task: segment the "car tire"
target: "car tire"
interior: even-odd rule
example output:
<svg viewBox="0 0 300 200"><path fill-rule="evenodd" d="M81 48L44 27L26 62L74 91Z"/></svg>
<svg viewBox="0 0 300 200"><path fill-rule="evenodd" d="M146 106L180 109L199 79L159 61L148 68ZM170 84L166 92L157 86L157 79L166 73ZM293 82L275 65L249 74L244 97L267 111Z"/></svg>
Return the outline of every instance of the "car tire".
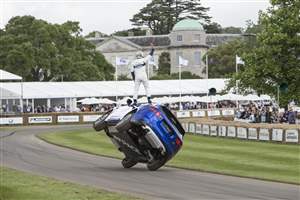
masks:
<svg viewBox="0 0 300 200"><path fill-rule="evenodd" d="M93 127L96 131L100 131L105 129L106 127L106 121L105 121L106 119L112 111L113 110L109 110L100 117L93 123Z"/></svg>
<svg viewBox="0 0 300 200"><path fill-rule="evenodd" d="M125 168L130 168L137 164L137 162L133 160L127 159L129 158L124 158L122 161L122 166Z"/></svg>
<svg viewBox="0 0 300 200"><path fill-rule="evenodd" d="M153 171L155 171L164 165L167 161L167 160L166 158L162 158L158 160L156 160L152 162L147 163L147 166L148 170Z"/></svg>
<svg viewBox="0 0 300 200"><path fill-rule="evenodd" d="M126 131L132 127L131 118L133 114L131 113L127 114L116 126L116 128L119 132L123 131Z"/></svg>

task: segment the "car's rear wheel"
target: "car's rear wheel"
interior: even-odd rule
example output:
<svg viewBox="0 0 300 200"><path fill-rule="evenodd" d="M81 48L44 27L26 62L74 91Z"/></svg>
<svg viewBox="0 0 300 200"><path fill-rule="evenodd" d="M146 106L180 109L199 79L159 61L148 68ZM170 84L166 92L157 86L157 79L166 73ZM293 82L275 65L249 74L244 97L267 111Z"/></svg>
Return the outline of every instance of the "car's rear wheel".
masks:
<svg viewBox="0 0 300 200"><path fill-rule="evenodd" d="M122 161L122 166L125 168L130 168L137 164L137 162L133 160L126 158L125 157Z"/></svg>
<svg viewBox="0 0 300 200"><path fill-rule="evenodd" d="M147 166L148 170L153 171L155 171L161 167L167 162L167 158L163 157L164 158L161 158L157 160L155 160L151 162L147 163Z"/></svg>
<svg viewBox="0 0 300 200"><path fill-rule="evenodd" d="M100 131L106 128L106 123L105 121L106 119L112 111L113 110L109 110L100 117L93 123L93 127L96 131Z"/></svg>

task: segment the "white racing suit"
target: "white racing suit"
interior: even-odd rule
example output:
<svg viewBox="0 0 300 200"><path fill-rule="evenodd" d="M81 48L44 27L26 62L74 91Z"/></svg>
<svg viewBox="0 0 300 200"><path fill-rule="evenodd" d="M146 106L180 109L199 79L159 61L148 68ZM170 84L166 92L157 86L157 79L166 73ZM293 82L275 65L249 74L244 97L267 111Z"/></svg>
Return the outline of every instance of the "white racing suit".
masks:
<svg viewBox="0 0 300 200"><path fill-rule="evenodd" d="M138 92L141 82L142 83L145 89L147 98L148 98L148 102L151 103L150 99L151 95L149 91L149 83L146 71L146 67L148 63L152 58L154 50L153 48L150 53L150 54L145 57L139 58L132 61L131 66L131 73L133 77L134 81L134 96L133 94L134 103L136 103L137 102Z"/></svg>

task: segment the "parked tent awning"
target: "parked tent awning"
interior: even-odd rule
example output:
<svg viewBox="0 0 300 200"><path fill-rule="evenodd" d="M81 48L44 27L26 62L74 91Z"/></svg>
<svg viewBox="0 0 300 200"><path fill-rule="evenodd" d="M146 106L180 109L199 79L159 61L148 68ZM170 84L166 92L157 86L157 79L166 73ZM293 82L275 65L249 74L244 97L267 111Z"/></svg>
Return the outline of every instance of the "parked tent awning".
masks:
<svg viewBox="0 0 300 200"><path fill-rule="evenodd" d="M9 72L5 71L1 69L0 70L0 81L4 81L15 80L22 80L22 77Z"/></svg>

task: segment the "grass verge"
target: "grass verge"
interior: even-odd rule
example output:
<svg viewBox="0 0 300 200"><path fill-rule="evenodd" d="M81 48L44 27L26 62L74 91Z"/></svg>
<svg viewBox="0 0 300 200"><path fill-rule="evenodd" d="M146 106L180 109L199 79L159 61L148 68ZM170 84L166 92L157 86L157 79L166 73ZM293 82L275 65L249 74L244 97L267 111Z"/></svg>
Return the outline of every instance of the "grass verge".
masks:
<svg viewBox="0 0 300 200"><path fill-rule="evenodd" d="M106 191L85 186L83 186L67 182L60 181L50 178L34 175L27 173L18 171L4 167L0 167L0 200L31 200L36 199L51 200L55 199L64 200L84 200L82 199L94 200L98 199L105 200L121 200L138 199L136 198Z"/></svg>
<svg viewBox="0 0 300 200"><path fill-rule="evenodd" d="M243 141L236 139L232 139L190 135L187 134L184 139L184 144L182 150L166 165L174 167L197 170L225 174L238 176L255 178L289 183L300 184L300 146L291 144L280 144L251 141ZM83 151L89 153L117 158L123 158L123 156L113 145L108 137L104 133L100 134L89 129L82 130L58 132L54 133L39 135L39 137L49 142L74 149Z"/></svg>

